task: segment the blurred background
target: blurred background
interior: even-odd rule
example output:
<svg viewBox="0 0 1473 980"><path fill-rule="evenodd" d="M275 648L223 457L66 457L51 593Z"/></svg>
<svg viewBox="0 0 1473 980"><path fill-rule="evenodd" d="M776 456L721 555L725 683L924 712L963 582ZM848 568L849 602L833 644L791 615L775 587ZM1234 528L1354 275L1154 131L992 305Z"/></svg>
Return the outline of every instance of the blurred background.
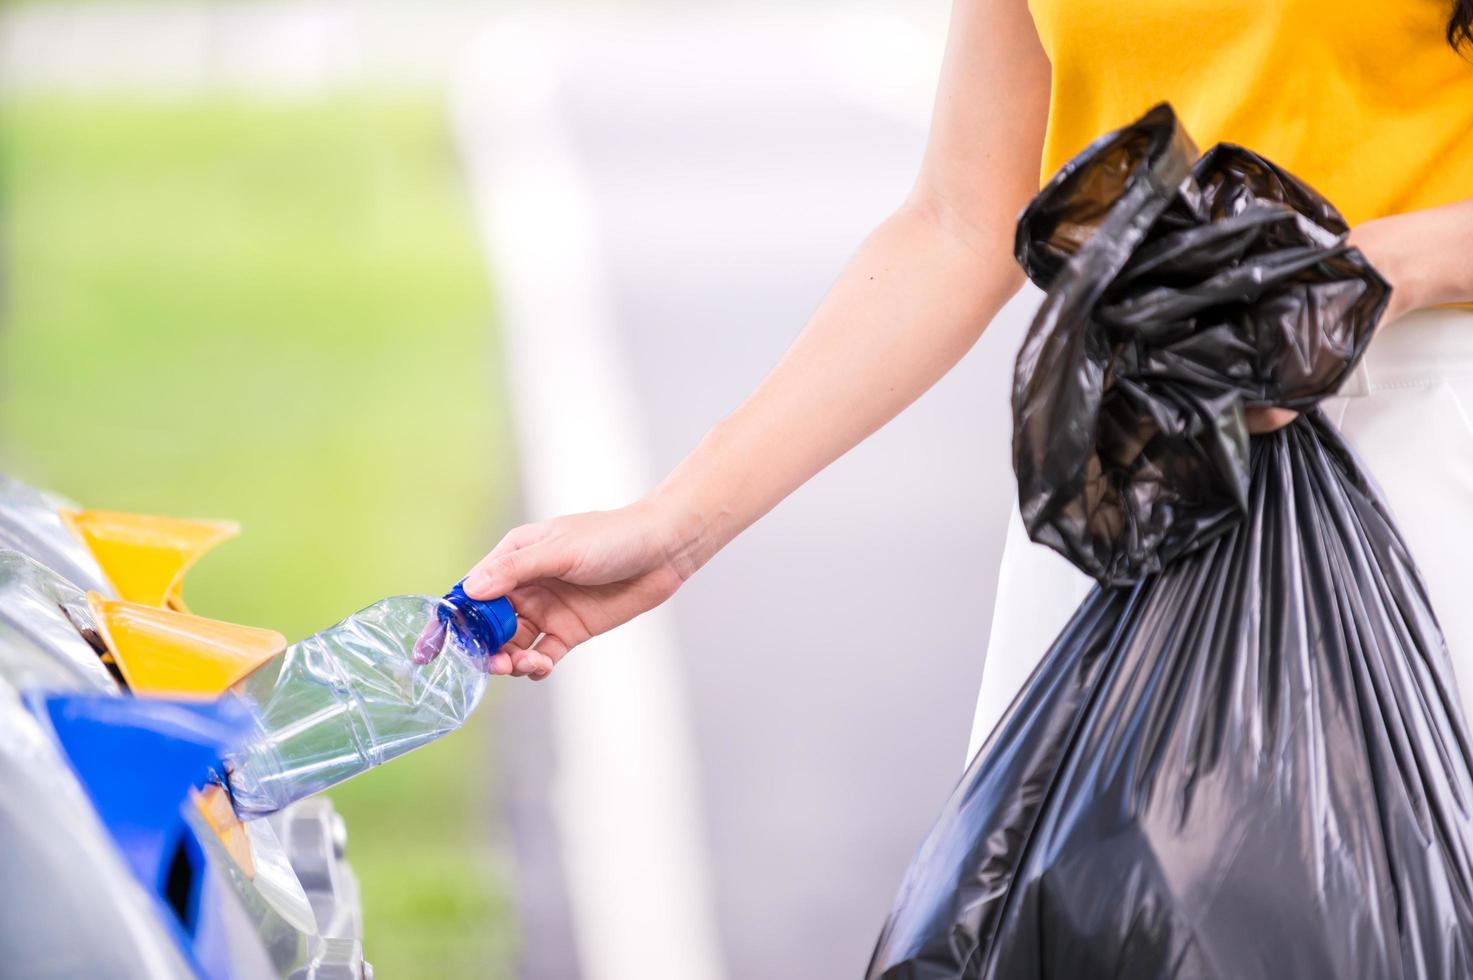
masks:
<svg viewBox="0 0 1473 980"><path fill-rule="evenodd" d="M443 591L512 524L565 511L620 505L652 485L777 360L860 238L902 199L917 166L944 35L945 0L744 3L28 0L0 7L1 448L4 470L95 507L239 519L246 532L191 573L189 603L200 614L306 635L387 594ZM1032 301L1024 295L1000 317L960 368L895 423L813 481L710 565L667 607L582 649L546 684L501 681L466 731L334 791L364 891L366 952L380 977L827 978L861 973L907 861L961 770L1012 486L1006 412L1011 359Z"/></svg>

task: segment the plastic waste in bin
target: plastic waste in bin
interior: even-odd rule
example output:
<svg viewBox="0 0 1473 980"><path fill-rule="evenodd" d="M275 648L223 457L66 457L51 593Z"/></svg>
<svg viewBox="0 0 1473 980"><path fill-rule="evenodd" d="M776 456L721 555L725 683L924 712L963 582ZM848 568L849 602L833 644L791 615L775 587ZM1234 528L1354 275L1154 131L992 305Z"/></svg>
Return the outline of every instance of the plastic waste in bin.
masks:
<svg viewBox="0 0 1473 980"><path fill-rule="evenodd" d="M236 810L243 815L267 814L437 739L462 726L481 699L487 680L487 658L515 635L516 616L508 600L471 601L458 585L447 597L401 596L384 599L330 628L294 644L236 685L235 690L258 710L258 730L226 763Z"/></svg>
<svg viewBox="0 0 1473 980"><path fill-rule="evenodd" d="M244 826L235 813L227 792L221 785L213 784L191 794L191 798L201 817L227 853L248 878L256 877L256 870L251 843Z"/></svg>

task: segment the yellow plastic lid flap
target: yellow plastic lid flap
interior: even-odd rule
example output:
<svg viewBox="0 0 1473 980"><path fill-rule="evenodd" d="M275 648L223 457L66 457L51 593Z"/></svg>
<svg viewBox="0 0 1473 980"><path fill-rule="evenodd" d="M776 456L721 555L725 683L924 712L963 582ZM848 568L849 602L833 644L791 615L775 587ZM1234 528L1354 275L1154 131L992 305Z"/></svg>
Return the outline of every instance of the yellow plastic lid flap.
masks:
<svg viewBox="0 0 1473 980"><path fill-rule="evenodd" d="M122 599L154 606L164 606L183 611L182 586L185 574L199 558L216 545L238 534L239 526L232 522L197 520L98 510L62 510L61 519L88 547L109 581Z"/></svg>
<svg viewBox="0 0 1473 980"><path fill-rule="evenodd" d="M218 698L235 683L285 648L286 639L275 630L239 625L129 601L110 599L92 591L87 598L103 641L129 688L137 695Z"/></svg>

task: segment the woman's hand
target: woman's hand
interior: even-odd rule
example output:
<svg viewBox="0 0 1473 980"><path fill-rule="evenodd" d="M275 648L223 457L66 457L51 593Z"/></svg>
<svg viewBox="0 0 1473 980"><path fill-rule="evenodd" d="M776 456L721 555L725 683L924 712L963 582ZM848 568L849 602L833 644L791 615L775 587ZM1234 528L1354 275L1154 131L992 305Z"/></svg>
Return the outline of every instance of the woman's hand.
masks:
<svg viewBox="0 0 1473 980"><path fill-rule="evenodd" d="M1246 409L1247 428L1250 434L1263 434L1273 432L1287 425L1298 417L1298 412L1290 409L1275 407L1255 407Z"/></svg>
<svg viewBox="0 0 1473 980"><path fill-rule="evenodd" d="M1423 304L1423 279L1418 274L1418 254L1426 247L1418 242L1419 228L1433 212L1414 212L1367 221L1351 230L1347 240L1349 244L1359 249L1366 259L1392 287L1391 297L1376 330ZM1272 432L1292 422L1298 413L1289 409L1266 407L1249 409L1247 413L1248 429L1253 434Z"/></svg>
<svg viewBox="0 0 1473 980"><path fill-rule="evenodd" d="M1415 272L1415 248L1407 239L1408 233L1413 231L1408 220L1413 215L1396 215L1366 222L1351 230L1347 240L1350 245L1357 248L1371 265L1388 283L1392 289L1390 299L1377 328L1396 319L1420 305Z"/></svg>
<svg viewBox="0 0 1473 980"><path fill-rule="evenodd" d="M508 596L518 615L518 630L512 641L490 659L490 672L543 679L572 647L630 620L667 600L696 568L688 543L676 533L677 524L667 505L652 498L619 510L579 514L515 527L466 577L465 590L474 599Z"/></svg>

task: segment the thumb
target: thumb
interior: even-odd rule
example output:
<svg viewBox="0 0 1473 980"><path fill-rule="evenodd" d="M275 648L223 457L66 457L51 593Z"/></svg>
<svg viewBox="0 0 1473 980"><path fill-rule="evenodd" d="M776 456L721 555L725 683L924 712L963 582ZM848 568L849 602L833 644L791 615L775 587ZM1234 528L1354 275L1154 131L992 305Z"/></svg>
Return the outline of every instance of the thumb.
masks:
<svg viewBox="0 0 1473 980"><path fill-rule="evenodd" d="M524 584L538 579L556 577L565 574L572 564L562 549L549 544L539 544L507 553L490 555L475 566L466 578L464 587L467 594L474 599L488 599L505 595Z"/></svg>

